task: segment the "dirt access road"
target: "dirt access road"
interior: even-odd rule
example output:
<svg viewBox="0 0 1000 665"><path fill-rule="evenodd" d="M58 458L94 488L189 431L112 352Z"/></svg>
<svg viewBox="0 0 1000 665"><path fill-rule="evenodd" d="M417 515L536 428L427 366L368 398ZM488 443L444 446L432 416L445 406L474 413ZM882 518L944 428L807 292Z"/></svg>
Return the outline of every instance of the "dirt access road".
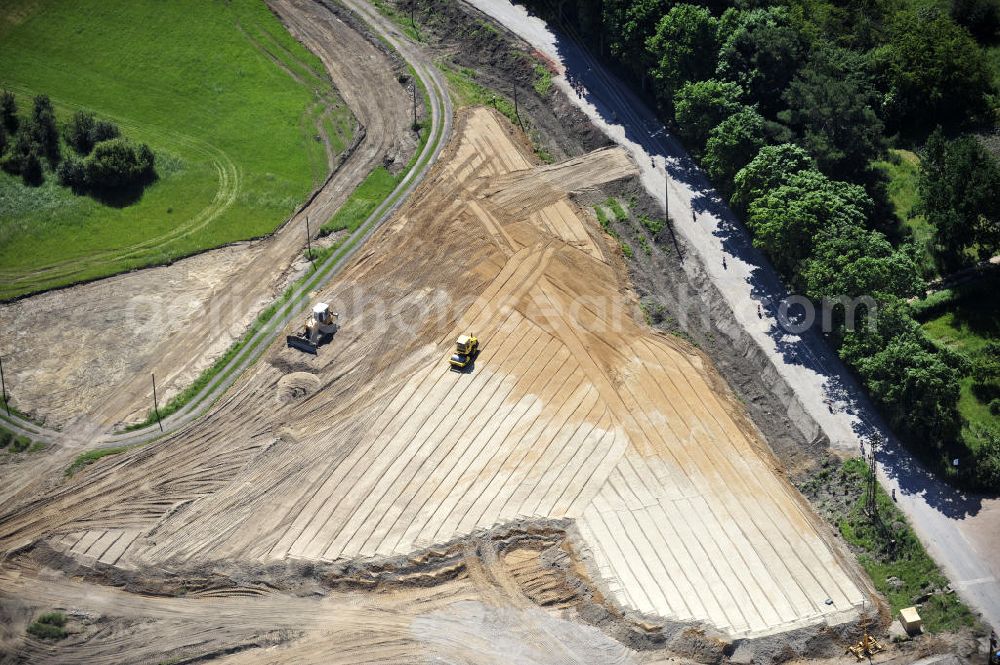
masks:
<svg viewBox="0 0 1000 665"><path fill-rule="evenodd" d="M595 628L572 620L579 599L550 563L568 559L557 545L536 537L518 541L481 542L458 554L451 574L427 587L399 585L375 593L361 590L330 590L313 579L296 578L299 585L292 594L264 584L192 589L180 597L138 594L30 569L0 570L0 663L26 662L65 665L176 662L342 665L439 662L502 665L513 662L525 665L577 664L581 663L633 665L668 661L658 653L638 653ZM27 624L42 610L58 606L68 614L70 636L57 644L23 638ZM537 601L545 603L552 612L537 606ZM671 658L674 665L690 662Z"/></svg>
<svg viewBox="0 0 1000 665"><path fill-rule="evenodd" d="M14 558L144 583L161 574L178 581L212 570L231 570L248 579L262 566L298 561L338 567L345 575L409 560L418 573L471 535L512 525L528 529L555 521L585 583L631 631L667 639L686 626L701 625L728 639L781 640L789 630L829 635L830 626L855 626L865 591L864 577L778 471L779 465L715 372L696 350L639 324L621 264L594 223L569 201L568 193L636 173L623 150L602 150L554 166L536 167L523 137L493 111L478 109L460 115L452 142L414 196L318 298L329 301L342 313L340 332L314 357L276 344L205 418L164 439L95 464L45 498L7 507L0 517L0 552L22 552ZM477 333L485 345L471 372L450 372L447 363L457 332Z"/></svg>
<svg viewBox="0 0 1000 665"><path fill-rule="evenodd" d="M740 328L769 360L791 399L785 401L793 421L803 414L818 425L834 447L847 454L858 454L861 445L877 434L885 442L879 459L881 480L886 490L897 490L900 508L907 514L925 545L966 601L992 625L1000 628L1000 499L964 495L922 469L884 423L866 395L823 338L814 329L802 333L788 332L779 320L777 307L788 295L767 259L754 249L747 232L679 142L670 135L653 113L629 88L576 41L508 0L465 0L545 54L559 73L552 81L614 141L628 150L639 165L647 192L666 204L664 191L669 191L669 208L676 232L690 256L684 263L693 283L709 278L729 305ZM569 85L568 77L585 89L581 96Z"/></svg>
<svg viewBox="0 0 1000 665"><path fill-rule="evenodd" d="M315 234L374 167L385 164L401 169L413 154L417 142L411 129L412 107L410 94L396 78L397 72L406 70L373 42L320 3L297 0L275 0L269 4L297 39L320 57L341 96L362 128L363 137L312 200L268 239L205 253L170 266L140 271L30 298L0 308L5 334L5 373L15 404L84 439L119 422L144 418L151 403L150 373L157 374L161 401L186 387L243 332L261 310L282 291L289 278L290 267L305 245L307 217ZM59 325L51 325L52 312L60 312Z"/></svg>

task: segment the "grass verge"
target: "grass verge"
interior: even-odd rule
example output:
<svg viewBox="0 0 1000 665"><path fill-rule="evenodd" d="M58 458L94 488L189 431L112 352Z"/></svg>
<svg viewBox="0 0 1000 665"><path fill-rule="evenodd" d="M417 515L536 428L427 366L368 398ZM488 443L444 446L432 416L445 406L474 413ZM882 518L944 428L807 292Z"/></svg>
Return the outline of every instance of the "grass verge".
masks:
<svg viewBox="0 0 1000 665"><path fill-rule="evenodd" d="M425 41L415 22L411 20L410 16L402 13L390 4L384 0L370 0L371 3L382 15L391 20L411 39L417 43Z"/></svg>
<svg viewBox="0 0 1000 665"><path fill-rule="evenodd" d="M977 624L975 616L951 588L945 576L927 553L904 516L880 486L877 491L877 506L883 527L878 526L864 512L864 489L867 466L863 460L856 458L840 463L829 459L822 468L799 486L800 491L811 501L818 511L839 533L855 555L876 588L888 600L894 619L901 608L917 605L927 632L932 633L952 631Z"/></svg>
<svg viewBox="0 0 1000 665"><path fill-rule="evenodd" d="M88 451L79 455L65 471L65 476L71 476L83 468L105 457L121 453L129 449L128 445L119 447L101 448Z"/></svg>
<svg viewBox="0 0 1000 665"><path fill-rule="evenodd" d="M9 449L11 453L32 452L36 452L45 447L41 442L33 442L29 437L22 435L18 435L4 428L0 427L0 450Z"/></svg>
<svg viewBox="0 0 1000 665"><path fill-rule="evenodd" d="M932 279L939 275L932 253L932 247L935 230L923 215L915 213L919 200L918 188L920 165L919 157L912 151L897 149L888 150L887 159L873 163L874 168L883 173L887 179L887 195L892 204L899 224L907 230L920 251L919 262L925 277Z"/></svg>
<svg viewBox="0 0 1000 665"><path fill-rule="evenodd" d="M378 205L398 183L398 179L394 176L382 165L374 169L337 211L328 223L324 224L321 228L321 235L328 235L332 233L345 230L352 232L373 212Z"/></svg>

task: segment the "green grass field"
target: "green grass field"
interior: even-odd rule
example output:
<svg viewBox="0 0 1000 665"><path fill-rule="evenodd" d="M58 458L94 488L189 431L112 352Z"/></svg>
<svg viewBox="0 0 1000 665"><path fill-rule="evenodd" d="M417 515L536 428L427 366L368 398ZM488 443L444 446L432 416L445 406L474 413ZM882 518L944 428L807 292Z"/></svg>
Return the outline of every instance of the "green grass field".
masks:
<svg viewBox="0 0 1000 665"><path fill-rule="evenodd" d="M350 142L353 118L337 96L319 60L293 39L262 1L141 0L9 0L0 11L0 85L16 92L23 113L34 94L48 93L62 119L81 107L118 123L127 137L150 144L156 154L159 178L136 204L121 208L108 207L59 187L50 175L42 188L30 189L8 175L0 175L0 300L173 259L230 242L264 235L274 230L327 175L328 167L321 134L326 134L336 152Z"/></svg>
<svg viewBox="0 0 1000 665"><path fill-rule="evenodd" d="M874 166L888 177L887 192L900 224L909 230L915 243L922 251L920 263L926 277L936 277L938 272L931 251L934 233L934 228L923 215L914 214L913 212L919 201L918 185L920 160L916 154L909 150L891 149L886 160L875 162Z"/></svg>
<svg viewBox="0 0 1000 665"><path fill-rule="evenodd" d="M943 295L949 297L926 317L922 317L924 330L935 341L964 355L974 364L985 361L986 346L989 341L1000 339L1000 279L994 278L961 287ZM962 436L969 448L976 450L981 442L972 434L977 425L998 428L998 417L989 412L989 396L978 395L973 389L974 380L970 375L961 380L960 412L966 422ZM1000 393L1000 386L993 386L995 392Z"/></svg>
<svg viewBox="0 0 1000 665"><path fill-rule="evenodd" d="M327 234L345 230L352 232L365 220L395 187L398 181L384 166L380 166L373 170L336 212L330 221L322 226L322 233Z"/></svg>

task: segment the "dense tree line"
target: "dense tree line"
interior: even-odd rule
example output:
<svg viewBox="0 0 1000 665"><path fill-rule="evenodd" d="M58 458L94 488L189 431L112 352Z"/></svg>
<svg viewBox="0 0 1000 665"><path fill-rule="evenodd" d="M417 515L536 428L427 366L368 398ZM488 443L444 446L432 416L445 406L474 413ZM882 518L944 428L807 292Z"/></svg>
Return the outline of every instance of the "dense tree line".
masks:
<svg viewBox="0 0 1000 665"><path fill-rule="evenodd" d="M925 285L914 246L896 240L883 189L870 163L883 155L890 135L914 141L938 124L953 134L975 124L993 121L997 99L978 39L991 40L1000 36L1000 0L953 0L950 11L912 6L904 0L760 0L675 2L671 0L533 0L534 9L569 26L618 65L651 96L719 190L744 217L756 246L765 251L791 287L813 299L870 296L878 306L877 326L848 327L842 315L832 339L894 427L915 449L939 460L962 446L958 380L972 370L960 355L935 346L914 319L906 299L923 294ZM949 141L938 131L927 142L921 188L925 213L938 230L935 242L939 263L949 268L961 266L973 255L987 256L997 250L1000 213L1000 169L973 137ZM978 464L965 464L967 482L984 488L1000 476L1000 456L984 452Z"/></svg>
<svg viewBox="0 0 1000 665"><path fill-rule="evenodd" d="M109 121L97 119L92 112L79 111L60 129L50 100L45 94L34 97L30 114L25 118L19 117L16 99L12 92L4 90L0 95L0 166L10 174L20 175L25 185L38 186L44 181L46 169L55 173L60 183L79 193L90 193L101 196L143 187L155 179L155 156L147 144L136 144L123 137L117 125ZM63 151L63 141L71 150Z"/></svg>
<svg viewBox="0 0 1000 665"><path fill-rule="evenodd" d="M959 269L974 261L987 259L1000 252L1000 164L975 138L967 136L949 141L939 129L930 135L922 152L920 184L920 209L936 230L934 252L942 271L949 272Z"/></svg>

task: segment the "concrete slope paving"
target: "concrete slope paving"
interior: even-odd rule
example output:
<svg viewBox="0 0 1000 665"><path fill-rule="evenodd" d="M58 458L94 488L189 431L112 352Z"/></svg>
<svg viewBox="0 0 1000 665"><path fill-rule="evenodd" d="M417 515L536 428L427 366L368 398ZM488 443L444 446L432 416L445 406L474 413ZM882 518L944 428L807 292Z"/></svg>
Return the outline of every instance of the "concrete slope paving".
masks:
<svg viewBox="0 0 1000 665"><path fill-rule="evenodd" d="M719 289L744 331L767 354L781 379L792 389L795 398L786 405L791 413L805 412L828 437L834 447L850 452L859 452L863 443L877 433L885 442L879 461L881 481L887 490L897 489L900 506L912 521L920 537L963 596L992 626L1000 626L1000 499L965 495L936 480L920 467L888 429L863 392L821 336L812 330L801 333L788 332L778 321L778 307L787 294L766 258L753 248L748 233L681 146L667 132L651 110L614 75L575 40L507 0L465 0L532 45L555 65L560 74L553 79L557 86L611 138L633 155L641 170L641 180L650 194L662 201L667 197L675 232L696 256L684 263L695 284L707 277ZM571 78L582 93L569 84Z"/></svg>
<svg viewBox="0 0 1000 665"><path fill-rule="evenodd" d="M342 329L315 357L275 344L206 417L180 432L92 467L51 497L0 516L0 552L39 541L85 566L180 572L226 562L272 563L286 559L357 564L430 551L496 525L573 520L572 546L588 562L594 582L635 623L702 623L736 637L757 637L803 627L814 629L855 622L867 589L861 574L791 486L706 359L695 350L638 324L617 261L595 224L570 202L568 193L633 173L620 150L598 151L563 168L533 167L528 151L510 136L511 126L493 111L480 108L461 115L455 138L430 176L412 198L321 295L342 311ZM479 334L484 348L469 372L451 372L447 362L457 333ZM524 186L508 208L489 187L497 178L538 174L537 193ZM553 201L557 181L564 194Z"/></svg>

